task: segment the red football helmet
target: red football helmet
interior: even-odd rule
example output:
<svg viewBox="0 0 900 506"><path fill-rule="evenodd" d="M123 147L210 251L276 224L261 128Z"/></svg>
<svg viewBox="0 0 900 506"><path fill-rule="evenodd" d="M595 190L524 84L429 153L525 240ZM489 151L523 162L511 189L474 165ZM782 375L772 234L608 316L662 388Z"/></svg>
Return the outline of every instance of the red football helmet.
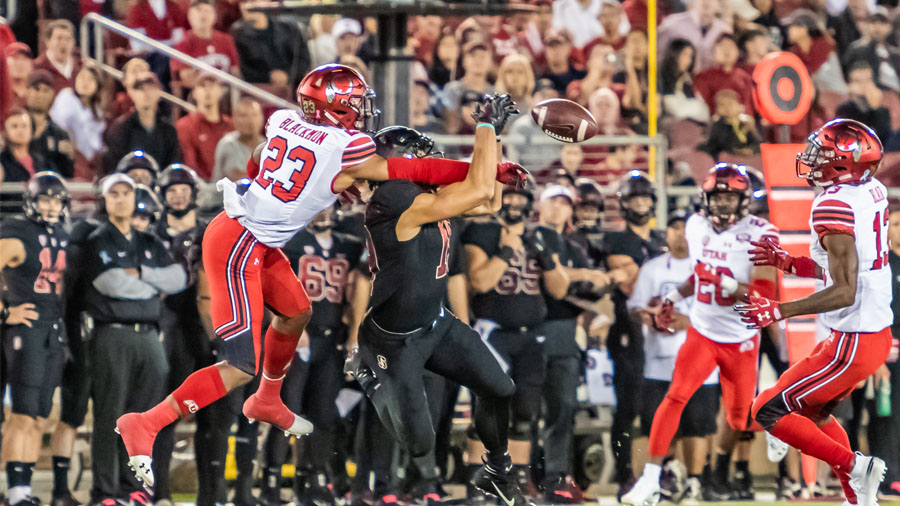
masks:
<svg viewBox="0 0 900 506"><path fill-rule="evenodd" d="M702 185L702 211L716 227L728 227L749 214L749 208L752 198L752 189L746 166L737 164L721 162L710 169ZM726 210L712 209L710 205L710 196L716 193L734 193L739 195L740 199L736 210Z"/></svg>
<svg viewBox="0 0 900 506"><path fill-rule="evenodd" d="M326 64L313 69L301 81L297 89L297 100L300 105L300 113L307 122L358 130L367 129L366 120L377 118L378 112L374 105L375 93L366 83L361 74L351 67L338 64Z"/></svg>
<svg viewBox="0 0 900 506"><path fill-rule="evenodd" d="M843 183L857 183L862 182L873 176L882 161L883 153L882 143L874 131L864 124L854 120L838 118L827 123L808 136L806 149L796 157L796 171L798 177L807 179L808 183L823 187Z"/></svg>

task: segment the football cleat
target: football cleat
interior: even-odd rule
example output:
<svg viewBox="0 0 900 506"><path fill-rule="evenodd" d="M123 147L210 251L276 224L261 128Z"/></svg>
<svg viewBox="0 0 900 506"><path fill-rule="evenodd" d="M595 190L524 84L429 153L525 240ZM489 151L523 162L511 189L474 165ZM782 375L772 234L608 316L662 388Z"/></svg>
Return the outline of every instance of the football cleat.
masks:
<svg viewBox="0 0 900 506"><path fill-rule="evenodd" d="M641 476L630 490L622 496L620 503L624 505L635 506L655 506L659 503L660 497L660 490L659 483L652 479Z"/></svg>
<svg viewBox="0 0 900 506"><path fill-rule="evenodd" d="M877 496L880 485L885 476L886 468L884 461L876 457L866 456L857 451L853 468L849 474L851 487L857 495L858 506L877 506Z"/></svg>
<svg viewBox="0 0 900 506"><path fill-rule="evenodd" d="M501 506L535 506L535 504L521 489L519 485L519 476L509 467L504 470L498 470L493 468L488 464L484 464L476 473L472 480L473 485L478 489L487 494L495 496L500 500Z"/></svg>
<svg viewBox="0 0 900 506"><path fill-rule="evenodd" d="M778 438L767 432L765 432L767 445L767 457L772 463L777 463L784 459L789 449L789 446Z"/></svg>
<svg viewBox="0 0 900 506"><path fill-rule="evenodd" d="M259 421L268 423L280 430L284 431L286 437L292 436L299 437L309 434L313 431L313 425L307 420L289 411L279 398L276 402L270 402L259 398L258 394L252 394L245 402L242 409L243 415L252 423ZM274 421L285 413L289 413L293 418L290 426L284 427Z"/></svg>
<svg viewBox="0 0 900 506"><path fill-rule="evenodd" d="M152 487L154 483L154 477L152 467L152 449L156 433L144 426L142 413L127 413L117 419L115 432L121 436L129 456L129 466L145 487Z"/></svg>

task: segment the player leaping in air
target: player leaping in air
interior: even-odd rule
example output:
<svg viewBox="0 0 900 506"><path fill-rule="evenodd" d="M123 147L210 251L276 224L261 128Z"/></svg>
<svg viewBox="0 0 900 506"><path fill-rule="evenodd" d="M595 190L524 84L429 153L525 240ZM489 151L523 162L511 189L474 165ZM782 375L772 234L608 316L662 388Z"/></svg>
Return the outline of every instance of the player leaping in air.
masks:
<svg viewBox="0 0 900 506"><path fill-rule="evenodd" d="M225 210L209 224L203 239L203 265L209 283L211 319L220 342L221 362L195 372L162 402L147 412L126 414L118 419L117 427L130 458L129 464L147 487L153 487L152 447L157 431L181 417L205 407L251 379L259 372L260 332L265 306L276 314L265 336L260 389L245 402L242 412L249 419L269 423L288 434L298 436L311 432L312 424L288 410L280 398L281 384L311 313L309 298L280 248L321 211L334 203L340 193L349 188L357 179L378 180L397 178L432 184L448 184L464 180L470 164L441 158L381 158L370 135L360 131L376 114L373 92L359 73L349 67L331 64L316 68L303 78L296 93L301 108L276 111L269 119L266 128L267 142L256 149L247 169L256 175L251 184L239 186L223 178L217 185L224 193ZM525 178L522 168L513 164L499 164L496 178L503 183Z"/></svg>
<svg viewBox="0 0 900 506"><path fill-rule="evenodd" d="M845 505L875 506L878 488L884 477L885 462L852 451L845 431L831 414L833 407L886 361L891 345L891 271L888 262L888 202L886 187L873 177L882 160L882 144L874 132L862 123L845 119L836 119L810 134L805 151L797 155L797 176L824 190L813 202L810 224L812 231L811 258L791 256L775 244L765 240L754 243L753 260L756 265L770 265L797 276L824 279L826 288L803 299L783 303L752 295L747 303L734 306L749 328L759 328L793 316L817 314L831 331L831 336L816 347L811 355L792 366L780 377L775 386L761 393L754 402L752 415L770 433L806 454L827 462L839 478L847 499Z"/></svg>

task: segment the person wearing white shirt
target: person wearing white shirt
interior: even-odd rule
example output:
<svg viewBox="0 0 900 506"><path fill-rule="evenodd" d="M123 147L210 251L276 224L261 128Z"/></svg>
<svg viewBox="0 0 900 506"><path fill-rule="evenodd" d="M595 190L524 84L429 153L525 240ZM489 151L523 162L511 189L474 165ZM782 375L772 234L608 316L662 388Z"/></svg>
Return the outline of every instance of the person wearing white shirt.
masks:
<svg viewBox="0 0 900 506"><path fill-rule="evenodd" d="M49 112L51 119L67 131L74 142L76 150L90 162L103 149L103 135L106 125L101 104L102 91L101 80L97 70L91 67L84 67L76 74L74 88L65 88L57 95Z"/></svg>
<svg viewBox="0 0 900 506"><path fill-rule="evenodd" d="M594 38L604 34L604 30L598 19L602 4L602 0L559 0L553 3L553 26L560 29L567 29L572 35L573 46L580 49Z"/></svg>

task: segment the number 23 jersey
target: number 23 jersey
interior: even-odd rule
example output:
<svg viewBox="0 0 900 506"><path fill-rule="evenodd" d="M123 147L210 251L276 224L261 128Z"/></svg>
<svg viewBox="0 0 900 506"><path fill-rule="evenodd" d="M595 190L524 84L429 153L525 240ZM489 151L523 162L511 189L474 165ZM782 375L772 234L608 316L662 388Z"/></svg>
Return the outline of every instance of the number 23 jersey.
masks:
<svg viewBox="0 0 900 506"><path fill-rule="evenodd" d="M889 249L888 236L888 208L887 191L884 185L875 179L857 185L842 184L829 188L814 199L810 221L810 228L812 232L811 256L824 271L826 288L833 284L828 265L828 254L822 243L825 236L831 234L848 234L854 237L859 262L855 302L848 307L820 314L821 322L833 330L848 332L877 332L891 325L893 321L893 313L891 307L891 271L888 258Z"/></svg>
<svg viewBox="0 0 900 506"><path fill-rule="evenodd" d="M712 266L721 274L729 276L744 284L749 284L753 266L750 260L751 241L757 241L766 235L777 240L778 230L766 220L752 215L746 216L724 231L717 233L706 217L696 214L689 218L685 230L690 256L694 264L702 262ZM689 314L692 326L708 339L723 343L740 343L752 337L759 331L746 327L732 307L738 300L732 295L726 297L718 287L695 280L695 299Z"/></svg>
<svg viewBox="0 0 900 506"><path fill-rule="evenodd" d="M376 154L374 141L365 133L304 122L297 110L284 109L275 112L269 119L266 126L266 146L261 155L258 175L244 195L236 195L234 185L222 182L226 211L230 217L235 218L261 242L269 247L281 247L287 242L322 210L334 203L338 195L331 186L343 168L361 163Z"/></svg>

